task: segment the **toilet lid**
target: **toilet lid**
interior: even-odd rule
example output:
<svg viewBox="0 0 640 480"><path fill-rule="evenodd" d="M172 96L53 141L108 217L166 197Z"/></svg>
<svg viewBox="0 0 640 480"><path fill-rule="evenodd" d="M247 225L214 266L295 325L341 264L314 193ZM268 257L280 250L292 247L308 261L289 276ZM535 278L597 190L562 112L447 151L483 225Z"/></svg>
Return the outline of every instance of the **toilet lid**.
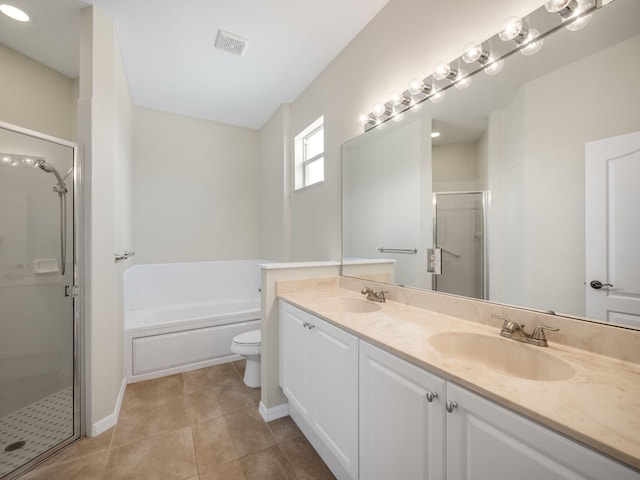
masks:
<svg viewBox="0 0 640 480"><path fill-rule="evenodd" d="M246 332L238 335L234 337L233 342L237 344L261 344L261 330L254 330L252 331Z"/></svg>

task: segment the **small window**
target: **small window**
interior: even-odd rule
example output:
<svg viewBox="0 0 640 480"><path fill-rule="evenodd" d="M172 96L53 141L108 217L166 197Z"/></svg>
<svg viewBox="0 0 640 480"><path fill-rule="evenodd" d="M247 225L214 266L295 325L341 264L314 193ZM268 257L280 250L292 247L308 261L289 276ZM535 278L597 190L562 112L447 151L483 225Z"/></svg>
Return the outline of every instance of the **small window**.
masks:
<svg viewBox="0 0 640 480"><path fill-rule="evenodd" d="M297 190L324 181L324 134L323 115L295 137L295 190Z"/></svg>

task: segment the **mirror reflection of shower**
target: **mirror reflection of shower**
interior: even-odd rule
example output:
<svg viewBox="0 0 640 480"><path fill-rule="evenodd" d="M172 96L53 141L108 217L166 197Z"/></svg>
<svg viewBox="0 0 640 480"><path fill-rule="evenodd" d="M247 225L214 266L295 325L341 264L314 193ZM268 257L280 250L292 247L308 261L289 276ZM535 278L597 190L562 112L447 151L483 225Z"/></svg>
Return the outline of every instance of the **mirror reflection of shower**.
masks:
<svg viewBox="0 0 640 480"><path fill-rule="evenodd" d="M460 191L458 192L433 192L434 246L442 251L441 266L441 273L434 276L434 290L436 291L461 295L472 298L484 299L488 298L486 280L486 248L485 241L486 191Z"/></svg>
<svg viewBox="0 0 640 480"><path fill-rule="evenodd" d="M68 170L64 176L61 176L59 172L49 163L44 158L40 157L18 154L0 153L0 165L14 167L35 167L47 173L53 174L56 178L57 184L51 189L58 194L60 210L60 267L61 275L65 275L66 265L67 221L67 190L65 182L66 178L73 172L73 167Z"/></svg>

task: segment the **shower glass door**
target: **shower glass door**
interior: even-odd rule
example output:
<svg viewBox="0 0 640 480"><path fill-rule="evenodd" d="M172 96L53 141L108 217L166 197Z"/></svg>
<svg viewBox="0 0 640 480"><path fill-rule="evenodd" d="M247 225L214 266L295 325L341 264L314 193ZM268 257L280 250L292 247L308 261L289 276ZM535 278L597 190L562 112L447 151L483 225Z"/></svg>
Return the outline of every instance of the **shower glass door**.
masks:
<svg viewBox="0 0 640 480"><path fill-rule="evenodd" d="M434 194L434 226L435 246L441 250L441 274L434 276L434 290L441 292L450 293L480 299L487 299L485 288L485 192L443 192Z"/></svg>
<svg viewBox="0 0 640 480"><path fill-rule="evenodd" d="M72 144L0 123L0 478L11 478L80 436L78 373L78 319L75 293L76 277L74 230L75 164L76 149Z"/></svg>

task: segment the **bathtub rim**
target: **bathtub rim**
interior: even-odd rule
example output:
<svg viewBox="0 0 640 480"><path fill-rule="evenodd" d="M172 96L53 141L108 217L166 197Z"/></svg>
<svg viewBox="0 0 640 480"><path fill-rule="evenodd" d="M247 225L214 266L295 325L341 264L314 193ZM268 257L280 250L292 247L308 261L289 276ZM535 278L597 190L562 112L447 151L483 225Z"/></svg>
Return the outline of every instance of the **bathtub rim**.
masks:
<svg viewBox="0 0 640 480"><path fill-rule="evenodd" d="M182 322L186 322L228 316L232 316L246 314L255 314L260 315L261 305L261 301L260 297L250 298L240 298L223 300L195 301L185 302L177 304L167 304L148 307L134 308L125 310L124 315L124 330L135 330L143 328L152 328L158 326L178 325ZM179 319L168 321L160 320L152 323L138 320L141 318L145 318L150 315L167 313L168 312L174 312L176 313L185 312L184 314L178 315ZM204 315L193 316L189 312L197 309L211 307L211 312ZM216 312L215 307L227 307L224 311Z"/></svg>

